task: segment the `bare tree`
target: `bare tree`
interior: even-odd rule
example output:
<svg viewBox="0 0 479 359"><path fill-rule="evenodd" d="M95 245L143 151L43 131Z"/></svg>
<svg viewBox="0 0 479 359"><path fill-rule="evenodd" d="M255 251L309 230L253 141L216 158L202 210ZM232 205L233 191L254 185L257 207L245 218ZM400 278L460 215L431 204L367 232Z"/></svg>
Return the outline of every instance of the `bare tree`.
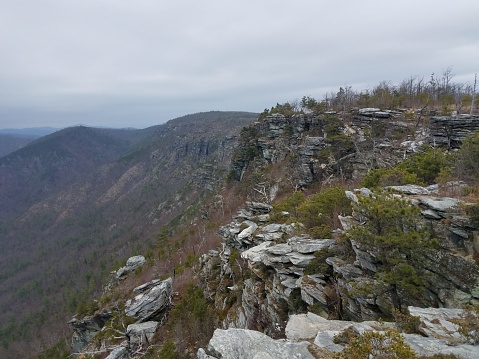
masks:
<svg viewBox="0 0 479 359"><path fill-rule="evenodd" d="M477 77L477 73L475 73L475 78L472 93L472 97L470 113L472 115L474 110L475 100L476 93Z"/></svg>

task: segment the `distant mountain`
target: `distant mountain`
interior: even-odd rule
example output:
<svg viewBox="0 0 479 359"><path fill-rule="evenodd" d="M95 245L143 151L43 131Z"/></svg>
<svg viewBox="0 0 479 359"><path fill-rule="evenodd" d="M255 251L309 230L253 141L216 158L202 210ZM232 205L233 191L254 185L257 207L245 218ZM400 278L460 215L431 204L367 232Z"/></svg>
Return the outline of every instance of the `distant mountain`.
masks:
<svg viewBox="0 0 479 359"><path fill-rule="evenodd" d="M50 134L59 130L61 130L59 128L47 127L33 127L33 128L11 129L13 128L1 129L0 130L0 134L4 134L15 135L16 137L31 138L38 138Z"/></svg>
<svg viewBox="0 0 479 359"><path fill-rule="evenodd" d="M39 127L37 128L11 129L0 129L0 158L23 147L32 141L36 139L57 131L60 129L48 127Z"/></svg>
<svg viewBox="0 0 479 359"><path fill-rule="evenodd" d="M33 138L21 137L17 137L16 135L12 135L0 134L0 157L2 157L23 147L33 140Z"/></svg>
<svg viewBox="0 0 479 359"><path fill-rule="evenodd" d="M67 128L38 139L24 147L0 159L0 299L0 358L23 357L26 352L42 345L48 346L63 333L65 320L74 313L76 306L104 282L112 267L118 266L127 256L144 251L155 238L162 225L177 217L179 213L214 191L224 181L240 129L255 120L258 114L235 112L209 112L185 116L160 125L141 130L126 129L120 130L79 127ZM47 331L39 331L39 327L49 327Z"/></svg>

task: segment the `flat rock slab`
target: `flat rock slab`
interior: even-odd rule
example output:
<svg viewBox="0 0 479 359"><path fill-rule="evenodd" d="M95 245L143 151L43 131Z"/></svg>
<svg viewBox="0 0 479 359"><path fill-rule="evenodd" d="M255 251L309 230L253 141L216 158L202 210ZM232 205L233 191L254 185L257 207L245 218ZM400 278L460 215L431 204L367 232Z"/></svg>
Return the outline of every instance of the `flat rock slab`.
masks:
<svg viewBox="0 0 479 359"><path fill-rule="evenodd" d="M309 342L292 342L288 340L275 340L260 332L250 330L229 328L228 330L216 329L212 338L209 343L208 348L213 358L257 359L278 359L282 358L299 359L315 359L308 350Z"/></svg>
<svg viewBox="0 0 479 359"><path fill-rule="evenodd" d="M454 198L446 197L419 196L418 199L420 203L436 211L443 212L451 212L455 210L455 209L462 201Z"/></svg>

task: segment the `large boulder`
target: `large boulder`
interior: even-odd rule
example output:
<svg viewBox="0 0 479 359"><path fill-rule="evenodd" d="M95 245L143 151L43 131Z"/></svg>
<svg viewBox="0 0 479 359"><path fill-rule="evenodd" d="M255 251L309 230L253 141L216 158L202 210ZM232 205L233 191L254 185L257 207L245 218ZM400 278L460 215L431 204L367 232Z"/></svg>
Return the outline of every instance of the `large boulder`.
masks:
<svg viewBox="0 0 479 359"><path fill-rule="evenodd" d="M240 329L231 329L225 330L217 329L209 343L208 348L212 358L259 359L276 359L283 358L310 359L314 358L308 350L308 342L294 342L287 340L275 340L262 333L256 331ZM198 356L200 359L204 352L199 350Z"/></svg>
<svg viewBox="0 0 479 359"><path fill-rule="evenodd" d="M171 303L172 291L172 278L169 278L163 281L155 281L153 286L145 285L135 288L135 292L140 292L135 298L128 300L125 305L125 314L130 317L137 319L137 322L144 322L158 318L159 320Z"/></svg>
<svg viewBox="0 0 479 359"><path fill-rule="evenodd" d="M121 279L129 273L144 265L146 262L146 260L144 256L138 255L139 256L134 256L129 258L127 261L125 266L120 268L116 273L116 275L117 279Z"/></svg>
<svg viewBox="0 0 479 359"><path fill-rule="evenodd" d="M150 343L154 334L159 326L159 322L155 321L150 321L146 322L128 325L126 333L130 343L141 344L146 344Z"/></svg>

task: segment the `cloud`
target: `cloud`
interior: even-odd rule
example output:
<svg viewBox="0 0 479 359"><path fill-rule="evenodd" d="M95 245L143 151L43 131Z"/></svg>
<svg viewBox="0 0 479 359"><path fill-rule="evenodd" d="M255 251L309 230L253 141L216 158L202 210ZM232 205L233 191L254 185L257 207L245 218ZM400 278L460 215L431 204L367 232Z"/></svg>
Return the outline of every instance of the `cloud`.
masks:
<svg viewBox="0 0 479 359"><path fill-rule="evenodd" d="M264 0L260 1L180 0L176 2L109 0L86 0L81 2L70 0L17 0L0 4L0 49L0 127L50 125L66 126L77 123L79 119L89 125L142 126L153 125L184 114L208 110L233 110L260 111L275 104L308 95L319 97L340 86L360 84L372 86L383 80L397 82L412 75L426 76L452 65L458 78L467 80L476 71L479 52L479 24L475 18L479 11L479 3L475 1L415 1L387 2L376 0L361 1L345 0L341 2Z"/></svg>

